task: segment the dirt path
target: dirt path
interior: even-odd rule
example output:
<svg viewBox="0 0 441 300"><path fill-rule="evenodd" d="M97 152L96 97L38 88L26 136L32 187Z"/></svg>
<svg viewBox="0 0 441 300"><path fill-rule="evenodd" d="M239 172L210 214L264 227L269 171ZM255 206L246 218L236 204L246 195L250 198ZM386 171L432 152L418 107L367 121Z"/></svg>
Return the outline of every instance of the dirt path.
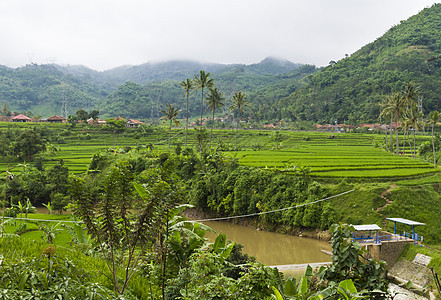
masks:
<svg viewBox="0 0 441 300"><path fill-rule="evenodd" d="M382 224L384 229L386 225L386 217L385 213L382 212L386 207L393 203L393 201L387 198L386 199L386 195L392 191L393 189L397 187L397 185L393 183L392 183L390 187L382 192L380 196L380 197L386 201L386 203L382 206L375 210L384 216L383 224Z"/></svg>

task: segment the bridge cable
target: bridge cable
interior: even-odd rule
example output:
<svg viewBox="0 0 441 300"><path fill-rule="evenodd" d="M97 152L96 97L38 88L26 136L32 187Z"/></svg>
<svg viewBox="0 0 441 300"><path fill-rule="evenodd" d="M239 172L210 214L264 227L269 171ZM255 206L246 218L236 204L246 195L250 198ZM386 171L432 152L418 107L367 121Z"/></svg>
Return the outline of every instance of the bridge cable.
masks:
<svg viewBox="0 0 441 300"><path fill-rule="evenodd" d="M356 190L354 189L335 195L325 198L311 202L308 202L294 206L268 211L250 214L234 216L227 217L213 218L208 219L192 220L189 222L196 222L213 221L217 221L233 219L249 217L257 216L288 210L297 208L317 203L334 198L347 194Z"/></svg>

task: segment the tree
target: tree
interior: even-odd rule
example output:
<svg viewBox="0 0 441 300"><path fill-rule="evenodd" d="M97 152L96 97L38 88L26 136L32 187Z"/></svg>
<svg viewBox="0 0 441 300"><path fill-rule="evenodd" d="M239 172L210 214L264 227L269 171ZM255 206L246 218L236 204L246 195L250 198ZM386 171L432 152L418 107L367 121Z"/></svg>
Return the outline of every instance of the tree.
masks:
<svg viewBox="0 0 441 300"><path fill-rule="evenodd" d="M140 266L145 250L152 245L157 236L154 224L155 212L159 203L152 198L135 198L133 182L133 175L127 162L120 162L115 166L113 166L110 172L105 178L101 195L95 203L90 200L89 193L84 180L72 175L70 179L70 194L75 203L76 213L83 221L89 233L96 242L101 253L111 274L110 279L116 292L123 294L129 282ZM122 277L117 271L121 266L124 270ZM137 190L142 188L134 186Z"/></svg>
<svg viewBox="0 0 441 300"><path fill-rule="evenodd" d="M420 94L420 87L415 85L415 82L411 81L412 82L407 82L402 95L409 107L414 105L417 102L415 102Z"/></svg>
<svg viewBox="0 0 441 300"><path fill-rule="evenodd" d="M196 131L196 140L199 146L199 150L201 154L203 150L204 142L206 141L208 133L207 132L205 128L199 128L201 129L195 128L194 128Z"/></svg>
<svg viewBox="0 0 441 300"><path fill-rule="evenodd" d="M4 116L9 116L11 115L11 111L9 111L8 106L6 102L3 102L2 109L0 110L0 114Z"/></svg>
<svg viewBox="0 0 441 300"><path fill-rule="evenodd" d="M168 151L170 151L171 135L172 122L173 122L177 125L179 125L179 121L176 118L180 112L173 104L168 105L167 103L166 105L166 109L161 111L161 113L164 115L160 118L165 121L163 122L170 121L169 130L169 136Z"/></svg>
<svg viewBox="0 0 441 300"><path fill-rule="evenodd" d="M93 120L97 120L99 113L99 111L97 110L93 110L89 115L89 117L93 119Z"/></svg>
<svg viewBox="0 0 441 300"><path fill-rule="evenodd" d="M180 83L181 87L185 90L186 104L186 121L185 140L185 147L187 147L187 135L188 129L189 111L189 100L188 102L189 95L191 91L193 88L193 83L191 79L187 78L185 81L181 81Z"/></svg>
<svg viewBox="0 0 441 300"><path fill-rule="evenodd" d="M401 115L404 110L406 103L406 99L402 95L400 92L395 92L391 95L387 97L387 105L384 110L386 114L390 115L391 117L395 119L395 123L396 145L396 154L398 157L400 146L399 148L398 126L399 121Z"/></svg>
<svg viewBox="0 0 441 300"><path fill-rule="evenodd" d="M231 110L237 110L236 131L235 144L235 148L237 152L237 144L238 128L241 117L240 116L241 112L243 112L245 107L249 106L250 102L247 100L245 100L245 94L240 91L235 93L230 101L231 104L230 107Z"/></svg>
<svg viewBox="0 0 441 300"><path fill-rule="evenodd" d="M391 152L392 153L393 152L392 139L392 132L393 116L392 109L390 104L391 100L391 96L386 96L382 101L380 104L381 109L380 118L382 117L386 118L390 118L390 121L389 130L388 130L386 125L386 150ZM388 136L388 131L390 131L390 140L389 138L390 145L388 145L387 134Z"/></svg>
<svg viewBox="0 0 441 300"><path fill-rule="evenodd" d="M45 145L40 135L32 129L27 129L18 136L13 146L14 147L13 152L20 155L20 157L26 159L27 161L31 161L34 155L40 152L45 150Z"/></svg>
<svg viewBox="0 0 441 300"><path fill-rule="evenodd" d="M436 154L434 140L434 130L435 126L440 125L439 119L440 121L440 115L438 111L432 111L429 116L430 119L428 124L432 126L432 145L433 151L434 167L436 167L437 166L436 161Z"/></svg>
<svg viewBox="0 0 441 300"><path fill-rule="evenodd" d="M80 109L76 111L76 117L78 121L82 121L86 122L89 117L89 114L84 109Z"/></svg>
<svg viewBox="0 0 441 300"><path fill-rule="evenodd" d="M404 132L404 142L405 144L406 134L406 129L413 125L413 120L411 120L411 115L413 114L415 115L417 111L416 104L416 99L417 101L419 94L420 96L420 87L415 85L416 84L412 81L410 82L406 82L405 88L404 89L402 93L403 101L405 102L404 105L404 124L403 128ZM403 156L404 154L404 144L403 146ZM411 111L414 110L414 112Z"/></svg>
<svg viewBox="0 0 441 300"><path fill-rule="evenodd" d="M206 99L208 106L209 110L213 113L212 118L213 123L211 128L210 137L210 149L211 147L212 136L212 132L214 125L214 118L216 109L224 106L224 103L225 99L222 94L218 89L219 88L210 88L210 93L208 97Z"/></svg>
<svg viewBox="0 0 441 300"><path fill-rule="evenodd" d="M420 121L422 116L422 114L418 109L416 105L412 105L407 112L406 116L409 123L413 130L413 156L415 159L416 155L416 143L415 132L420 130L423 126L422 122Z"/></svg>
<svg viewBox="0 0 441 300"><path fill-rule="evenodd" d="M204 93L204 89L205 87L210 88L214 87L214 81L211 77L209 79L210 73L205 73L205 71L201 70L200 73L199 78L196 74L194 79L196 86L197 90L201 89L202 96L201 97L201 117L200 121L202 126L203 120L202 122L203 109Z"/></svg>
<svg viewBox="0 0 441 300"><path fill-rule="evenodd" d="M114 133L116 138L115 137L114 150L117 145L118 139L118 135L124 132L126 128L126 120L125 120L121 118L112 118L106 120L106 125L111 132Z"/></svg>

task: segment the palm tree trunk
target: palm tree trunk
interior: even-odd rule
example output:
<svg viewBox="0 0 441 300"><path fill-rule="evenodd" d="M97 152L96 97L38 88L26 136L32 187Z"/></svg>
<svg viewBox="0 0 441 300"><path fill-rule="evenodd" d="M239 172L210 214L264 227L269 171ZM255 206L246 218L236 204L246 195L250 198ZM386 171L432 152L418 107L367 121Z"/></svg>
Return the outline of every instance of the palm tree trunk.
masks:
<svg viewBox="0 0 441 300"><path fill-rule="evenodd" d="M388 134L387 125L384 126L386 126L385 133L385 142L386 148L385 146L387 153L388 151Z"/></svg>
<svg viewBox="0 0 441 300"><path fill-rule="evenodd" d="M402 156L404 157L405 150L406 138L406 129L407 128L403 127L403 149Z"/></svg>
<svg viewBox="0 0 441 300"><path fill-rule="evenodd" d="M187 141L188 125L188 121L189 117L188 110L188 95L187 93L186 110L186 123L185 138L185 147L187 147Z"/></svg>
<svg viewBox="0 0 441 300"><path fill-rule="evenodd" d="M415 139L415 127L413 130L413 158L416 158L416 154Z"/></svg>
<svg viewBox="0 0 441 300"><path fill-rule="evenodd" d="M237 142L238 132L238 128L240 120L240 109L238 112L238 119L236 121L236 131L235 144L235 148L237 152Z"/></svg>
<svg viewBox="0 0 441 300"><path fill-rule="evenodd" d="M202 126L203 120L202 122L203 108L203 93L204 95L203 90L203 86L201 89L202 93L201 104L201 115L200 122L200 126Z"/></svg>
<svg viewBox="0 0 441 300"><path fill-rule="evenodd" d="M414 154L413 151L410 138L409 135L409 131L411 130L408 130L407 133L407 139L409 147L409 148L411 151L411 156L412 158Z"/></svg>
<svg viewBox="0 0 441 300"><path fill-rule="evenodd" d="M168 147L168 151L170 151L171 137L172 120L170 120L169 133L169 140Z"/></svg>
<svg viewBox="0 0 441 300"><path fill-rule="evenodd" d="M390 146L390 151L392 155L393 153L393 138L392 140L393 136L392 129L393 125L392 127L393 122L393 118L391 115L391 121L389 131L390 129L390 140L389 138Z"/></svg>
<svg viewBox="0 0 441 300"><path fill-rule="evenodd" d="M211 149L212 134L212 132L214 125L214 118L215 112L213 109L213 114L212 121L213 123L211 127L210 138L210 145L209 145Z"/></svg>
<svg viewBox="0 0 441 300"><path fill-rule="evenodd" d="M435 152L434 137L434 129L435 125L432 125L432 141L433 153L434 163L434 167L436 167L436 156Z"/></svg>
<svg viewBox="0 0 441 300"><path fill-rule="evenodd" d="M396 142L396 155L399 156L400 147L399 144L398 127L399 116L397 113L396 117L395 126Z"/></svg>

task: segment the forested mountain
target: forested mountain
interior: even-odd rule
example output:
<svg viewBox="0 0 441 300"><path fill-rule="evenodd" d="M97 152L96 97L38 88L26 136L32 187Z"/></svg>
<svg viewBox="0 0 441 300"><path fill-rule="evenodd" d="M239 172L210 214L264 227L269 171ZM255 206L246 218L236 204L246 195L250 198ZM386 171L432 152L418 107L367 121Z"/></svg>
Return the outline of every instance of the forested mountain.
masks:
<svg viewBox="0 0 441 300"><path fill-rule="evenodd" d="M289 73L283 74L255 74L256 70L262 71L266 66L261 66L251 65L246 67L241 66L229 67L217 72L212 73L210 77L214 79L215 86L219 88L223 94L227 101L233 96L234 92L241 91L247 94L247 99L251 102L253 107L249 111L250 114L272 118L271 111L263 111L259 114L260 107L264 109L269 105L273 103L275 99L280 99L289 95L305 84L301 79L317 70L314 66L305 65ZM175 104L182 109L185 107L184 91L177 80L174 81L154 82L144 85L131 81L119 86L117 90L108 96L102 106L103 114L109 116L118 115L135 118L139 118L156 119L160 117L159 111L162 110L165 104ZM194 91L190 94L189 101L190 117L194 117L200 114L200 100L201 95L200 91ZM188 76L191 80L197 72ZM184 80L188 77L182 77L180 81ZM225 111L229 107L224 107Z"/></svg>
<svg viewBox="0 0 441 300"><path fill-rule="evenodd" d="M10 111L19 112L28 112L32 111L32 114L48 116L55 114L60 115L64 99L66 101L69 111L72 112L79 108L90 109L98 106L101 101L106 97L109 92L92 82L64 74L51 65L41 65L32 64L22 67L13 69L4 66L0 66L0 103L6 103Z"/></svg>
<svg viewBox="0 0 441 300"><path fill-rule="evenodd" d="M413 81L420 86L423 99L423 110L426 115L432 110L441 110L441 58L427 63L428 59L441 54L441 4L435 4L431 7L426 9L393 27L382 36L373 42L365 46L350 56L328 66L307 78L308 85L274 104L273 108L279 112L281 119L293 115L295 120L308 120L321 123L348 122L352 124L377 121L379 114L379 102L388 94L403 89L406 81Z"/></svg>
<svg viewBox="0 0 441 300"><path fill-rule="evenodd" d="M241 64L229 64L203 63L194 61L178 60L163 62L146 63L138 66L123 66L101 72L95 71L83 66L55 66L63 73L85 78L89 78L106 83L112 83L118 86L128 81L132 81L139 84L147 84L152 82L180 80L184 80L187 77L192 77L201 70L208 72L217 74L234 73L244 73L257 75L276 74L281 74L290 72L301 66L301 64L296 64L285 60L269 57L256 64L247 65Z"/></svg>
<svg viewBox="0 0 441 300"><path fill-rule="evenodd" d="M82 108L87 110L98 109L103 117L122 116L143 119L158 118L165 104L175 103L182 108L184 104L184 94L179 82L188 78L192 79L201 69L211 73L211 77L227 98L232 96L235 91L255 92L260 89L271 90L270 85L285 83L288 89L281 95L286 96L293 92L298 86L297 80L317 70L312 66L303 66L284 60L272 58L267 58L258 64L246 65L232 65L208 64L186 61L173 61L155 64L151 63L138 66L125 66L102 72L98 72L82 66L37 65L33 64L14 69L0 66L0 102L6 103L11 111L20 112L31 112L35 114L44 115L60 114L63 100L67 100L69 113L74 114L77 109ZM199 111L199 99L197 94L192 93L190 106L191 112ZM273 101L263 97L257 101Z"/></svg>

